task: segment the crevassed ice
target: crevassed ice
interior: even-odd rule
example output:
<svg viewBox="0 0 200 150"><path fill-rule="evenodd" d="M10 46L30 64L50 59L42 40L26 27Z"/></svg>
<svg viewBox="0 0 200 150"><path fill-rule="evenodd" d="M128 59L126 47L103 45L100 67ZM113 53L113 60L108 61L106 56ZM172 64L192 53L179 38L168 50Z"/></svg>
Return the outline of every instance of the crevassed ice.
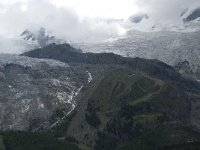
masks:
<svg viewBox="0 0 200 150"><path fill-rule="evenodd" d="M26 67L33 67L40 63L45 63L50 66L53 67L69 67L69 65L65 63L58 61L50 59L42 59L34 58L23 56L8 54L0 54L0 65L13 64L11 63L16 64Z"/></svg>

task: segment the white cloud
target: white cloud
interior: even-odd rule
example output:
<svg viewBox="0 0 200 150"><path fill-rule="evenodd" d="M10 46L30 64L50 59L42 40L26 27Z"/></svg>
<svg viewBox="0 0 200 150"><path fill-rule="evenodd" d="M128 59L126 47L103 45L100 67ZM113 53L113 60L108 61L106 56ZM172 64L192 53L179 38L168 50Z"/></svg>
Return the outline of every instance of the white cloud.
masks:
<svg viewBox="0 0 200 150"><path fill-rule="evenodd" d="M95 36L99 38L102 38L97 36L110 36L118 33L118 26L120 25L115 22L109 22L103 19L91 18L88 16L83 17L76 12L76 10L71 7L57 7L48 1L46 0L26 0L22 1L18 0L10 0L10 3L2 3L2 7L5 9L0 15L1 24L0 25L0 35L9 37L14 36L14 37L20 34L23 30L27 28L32 30L37 29L41 27L44 27L58 36L63 37L69 40L78 40L91 37L91 36Z"/></svg>
<svg viewBox="0 0 200 150"><path fill-rule="evenodd" d="M37 30L41 27L45 28L54 35L60 38L64 39L68 41L80 41L84 40L89 41L98 41L106 39L116 35L125 33L126 31L123 26L123 21L119 21L118 19L122 19L126 20L130 16L137 13L147 13L150 18L150 24L162 23L166 24L170 23L174 23L178 24L182 22L179 17L182 11L188 7L193 7L200 6L200 0L1 0L0 3L0 37L5 39L14 38L18 37L23 30L28 29L33 30ZM4 39L4 47L6 47L6 41L9 41ZM5 51L0 48L0 52Z"/></svg>
<svg viewBox="0 0 200 150"><path fill-rule="evenodd" d="M75 1L69 0L54 0L53 3L59 7L70 7L74 9L80 16L95 17L111 18L120 19L127 19L130 15L135 13L138 11L138 7L135 5L134 0L73 0Z"/></svg>

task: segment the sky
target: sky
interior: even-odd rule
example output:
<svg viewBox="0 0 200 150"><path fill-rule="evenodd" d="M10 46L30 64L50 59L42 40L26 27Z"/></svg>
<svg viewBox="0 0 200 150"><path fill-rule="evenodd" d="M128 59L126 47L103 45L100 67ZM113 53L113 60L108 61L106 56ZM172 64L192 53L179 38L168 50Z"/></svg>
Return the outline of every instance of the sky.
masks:
<svg viewBox="0 0 200 150"><path fill-rule="evenodd" d="M57 34L61 34L65 31L66 37L70 37L72 39L78 38L82 38L83 35L90 34L88 35L95 33L96 37L106 33L110 36L110 35L123 32L122 27L118 23L114 22L109 22L109 19L113 19L117 21L119 19L127 19L128 17L136 12L138 8L134 4L132 0L0 0L0 17L1 21L0 28L4 30L0 32L0 35L9 36L15 36L19 34L26 28L36 29L40 27L45 27L51 30ZM66 31L70 31L67 34Z"/></svg>
<svg viewBox="0 0 200 150"><path fill-rule="evenodd" d="M126 25L128 18L133 15L142 14L148 14L151 25L158 23L181 23L180 15L187 7L194 8L200 5L200 0L0 0L0 45L2 42L6 50L6 41L11 38L19 38L19 35L26 29L33 31L35 31L42 27L46 28L49 33L61 39L65 39L67 41L98 41L125 34L127 30ZM8 42L11 47L12 42ZM16 46L13 44L12 50Z"/></svg>

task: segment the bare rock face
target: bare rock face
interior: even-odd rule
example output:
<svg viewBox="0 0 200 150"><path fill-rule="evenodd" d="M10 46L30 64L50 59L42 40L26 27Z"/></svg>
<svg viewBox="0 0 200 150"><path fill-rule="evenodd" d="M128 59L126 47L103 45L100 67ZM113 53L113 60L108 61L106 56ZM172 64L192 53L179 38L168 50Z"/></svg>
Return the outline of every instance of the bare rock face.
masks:
<svg viewBox="0 0 200 150"><path fill-rule="evenodd" d="M193 72L191 68L190 63L186 60L181 62L180 63L179 61L175 67L175 69L181 73L181 74L188 75L193 75Z"/></svg>
<svg viewBox="0 0 200 150"><path fill-rule="evenodd" d="M54 119L52 116L58 108L63 110L63 114L67 114L74 109L76 104L73 99L76 94L84 84L88 83L88 76L87 72L75 69L64 63L52 60L38 59L30 58L21 56L9 55L0 55L0 114L0 129L3 130L11 129L16 130L37 130L41 128L50 128L50 126L60 118L55 115Z"/></svg>

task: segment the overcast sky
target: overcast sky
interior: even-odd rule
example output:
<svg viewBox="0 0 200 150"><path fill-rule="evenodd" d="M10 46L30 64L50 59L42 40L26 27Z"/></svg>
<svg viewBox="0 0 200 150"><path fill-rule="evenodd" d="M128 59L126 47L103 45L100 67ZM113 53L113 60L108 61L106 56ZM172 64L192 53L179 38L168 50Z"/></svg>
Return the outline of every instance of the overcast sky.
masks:
<svg viewBox="0 0 200 150"><path fill-rule="evenodd" d="M121 34L124 34L126 30L122 24L132 15L140 13L147 13L151 19L152 23L169 22L180 22L179 17L181 13L188 7L193 8L200 6L200 0L0 0L0 39L3 38L18 37L23 30L28 29L33 30L37 30L41 27L45 28L54 35L58 36L57 37L72 41L79 41L84 39L93 40L99 40L104 39Z"/></svg>

